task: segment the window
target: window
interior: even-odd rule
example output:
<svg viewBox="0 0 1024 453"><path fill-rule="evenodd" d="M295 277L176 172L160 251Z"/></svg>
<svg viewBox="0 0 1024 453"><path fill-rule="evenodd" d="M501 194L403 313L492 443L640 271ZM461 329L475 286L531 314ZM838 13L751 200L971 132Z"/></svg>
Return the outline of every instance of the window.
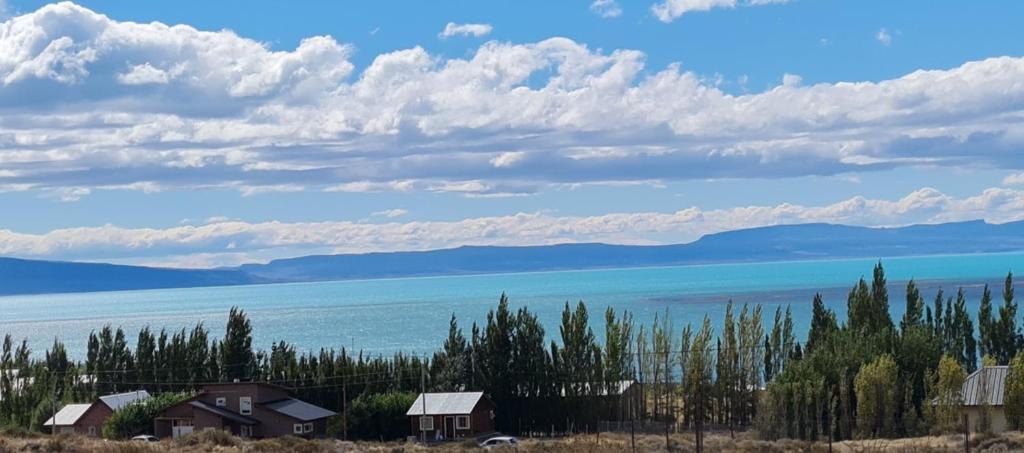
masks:
<svg viewBox="0 0 1024 453"><path fill-rule="evenodd" d="M420 431L431 431L434 429L433 422L433 417L427 416L420 416Z"/></svg>
<svg viewBox="0 0 1024 453"><path fill-rule="evenodd" d="M470 417L465 415L461 416L456 416L456 429L465 430L470 429Z"/></svg>
<svg viewBox="0 0 1024 453"><path fill-rule="evenodd" d="M252 415L252 398L248 396L244 397L240 397L239 402L239 412L243 415Z"/></svg>
<svg viewBox="0 0 1024 453"><path fill-rule="evenodd" d="M247 438L252 436L252 427L247 425L244 425L240 426L240 436L244 438Z"/></svg>
<svg viewBox="0 0 1024 453"><path fill-rule="evenodd" d="M63 426L65 427L61 427L60 433L69 434L74 434L76 429L72 426Z"/></svg>
<svg viewBox="0 0 1024 453"><path fill-rule="evenodd" d="M300 423L298 423L293 425L293 433L296 434L302 434L303 432L303 425Z"/></svg>
<svg viewBox="0 0 1024 453"><path fill-rule="evenodd" d="M88 435L92 437L95 437L97 434L97 430L96 426L89 426L88 429Z"/></svg>
<svg viewBox="0 0 1024 453"><path fill-rule="evenodd" d="M217 397L216 400L216 406L221 407L227 406L226 405L226 398L224 397Z"/></svg>
<svg viewBox="0 0 1024 453"><path fill-rule="evenodd" d="M305 433L309 433L313 432L314 424L312 423L305 423L303 426L303 430Z"/></svg>

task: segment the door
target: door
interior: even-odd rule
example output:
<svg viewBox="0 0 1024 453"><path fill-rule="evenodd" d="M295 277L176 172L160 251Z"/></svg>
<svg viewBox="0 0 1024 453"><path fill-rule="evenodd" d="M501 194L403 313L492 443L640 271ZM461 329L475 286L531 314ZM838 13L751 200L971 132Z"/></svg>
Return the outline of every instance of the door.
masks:
<svg viewBox="0 0 1024 453"><path fill-rule="evenodd" d="M444 438L450 440L455 438L455 416L445 416L444 421Z"/></svg>

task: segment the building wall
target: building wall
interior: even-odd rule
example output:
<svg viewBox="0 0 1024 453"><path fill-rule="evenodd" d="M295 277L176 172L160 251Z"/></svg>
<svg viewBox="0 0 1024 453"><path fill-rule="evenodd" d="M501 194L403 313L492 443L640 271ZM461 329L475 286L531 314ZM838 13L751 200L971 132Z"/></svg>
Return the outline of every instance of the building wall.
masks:
<svg viewBox="0 0 1024 453"><path fill-rule="evenodd" d="M84 435L90 435L97 437L102 436L102 424L112 415L113 411L104 403L97 401L85 412L75 425L76 433ZM90 433L90 427L93 427L92 435Z"/></svg>
<svg viewBox="0 0 1024 453"><path fill-rule="evenodd" d="M991 422L991 431L994 433L1001 433L1007 430L1008 425L1005 412L1004 407L1000 406L990 406ZM967 414L972 431L978 432L978 422L981 418L981 409L975 406L963 408L963 412Z"/></svg>
<svg viewBox="0 0 1024 453"><path fill-rule="evenodd" d="M254 417L261 421L257 428L256 436L263 437L278 437L288 435L294 435L309 438L319 438L326 436L326 419L312 421L313 425L313 433L293 434L294 424L303 424L308 423L262 407L257 407L254 412Z"/></svg>

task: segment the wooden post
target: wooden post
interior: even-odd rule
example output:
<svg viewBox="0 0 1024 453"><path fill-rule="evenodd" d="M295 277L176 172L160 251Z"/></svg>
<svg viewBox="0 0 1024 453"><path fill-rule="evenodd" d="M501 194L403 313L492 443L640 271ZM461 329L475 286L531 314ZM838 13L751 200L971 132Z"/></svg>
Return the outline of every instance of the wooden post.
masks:
<svg viewBox="0 0 1024 453"><path fill-rule="evenodd" d="M343 440L347 441L347 378L343 372L342 379L342 411L343 433Z"/></svg>
<svg viewBox="0 0 1024 453"><path fill-rule="evenodd" d="M426 444L426 431L424 430L422 421L427 415L427 406L426 401L427 395L425 391L425 372L422 361L420 365L421 371L421 389L423 401L422 408L423 408L422 415L419 421L419 426L421 433L421 439L423 444Z"/></svg>
<svg viewBox="0 0 1024 453"><path fill-rule="evenodd" d="M970 446L969 439L970 433L969 416L966 412L962 416L964 431L964 450L966 453L970 453Z"/></svg>

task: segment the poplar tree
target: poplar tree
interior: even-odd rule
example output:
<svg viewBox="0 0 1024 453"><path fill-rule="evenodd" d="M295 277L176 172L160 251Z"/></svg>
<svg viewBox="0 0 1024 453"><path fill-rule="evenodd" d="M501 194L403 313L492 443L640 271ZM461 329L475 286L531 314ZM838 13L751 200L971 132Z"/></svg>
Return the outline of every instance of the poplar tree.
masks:
<svg viewBox="0 0 1024 453"><path fill-rule="evenodd" d="M1009 363L1009 372L1005 383L1004 404L1008 424L1011 430L1020 430L1024 429L1024 353L1018 352Z"/></svg>
<svg viewBox="0 0 1024 453"><path fill-rule="evenodd" d="M978 314L979 346L982 357L989 356L998 357L1001 352L1001 346L998 340L998 325L993 317L993 313L991 299L991 293L987 284L983 288Z"/></svg>
<svg viewBox="0 0 1024 453"><path fill-rule="evenodd" d="M232 307L229 313L225 334L220 351L224 376L227 381L251 379L248 372L254 363L255 355L252 348L252 328L250 322L243 311L236 307ZM172 343L178 344L181 340L172 339ZM171 349L179 349L173 345ZM179 334L175 334L176 339Z"/></svg>
<svg viewBox="0 0 1024 453"><path fill-rule="evenodd" d="M1021 344L1021 338L1016 326L1017 304L1014 300L1014 292L1013 279L1012 272L1007 274L1004 284L1003 295L1003 304L999 310L999 319L996 325L996 335L995 342L997 345L995 357L999 363L1007 363L1015 355Z"/></svg>

